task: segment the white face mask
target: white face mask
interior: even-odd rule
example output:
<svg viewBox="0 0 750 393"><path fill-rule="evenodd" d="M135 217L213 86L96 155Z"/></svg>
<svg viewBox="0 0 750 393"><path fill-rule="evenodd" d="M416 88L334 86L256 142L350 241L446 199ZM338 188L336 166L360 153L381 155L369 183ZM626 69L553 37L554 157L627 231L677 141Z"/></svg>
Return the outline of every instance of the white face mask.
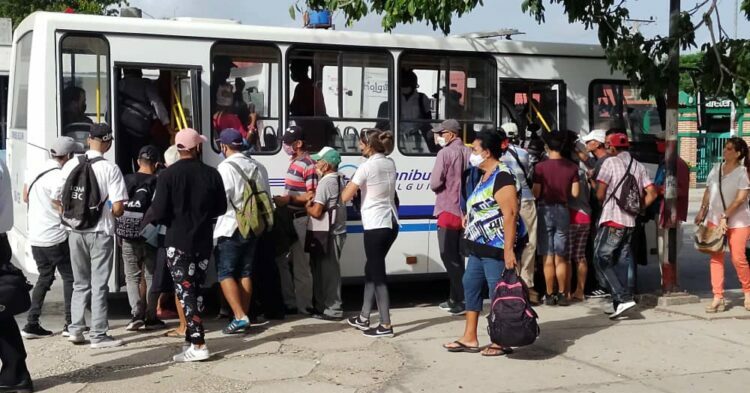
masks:
<svg viewBox="0 0 750 393"><path fill-rule="evenodd" d="M470 156L469 161L472 167L479 167L486 159L479 154L473 153Z"/></svg>
<svg viewBox="0 0 750 393"><path fill-rule="evenodd" d="M445 147L447 144L447 143L446 139L442 136L437 136L436 139L437 144L441 146L441 147Z"/></svg>

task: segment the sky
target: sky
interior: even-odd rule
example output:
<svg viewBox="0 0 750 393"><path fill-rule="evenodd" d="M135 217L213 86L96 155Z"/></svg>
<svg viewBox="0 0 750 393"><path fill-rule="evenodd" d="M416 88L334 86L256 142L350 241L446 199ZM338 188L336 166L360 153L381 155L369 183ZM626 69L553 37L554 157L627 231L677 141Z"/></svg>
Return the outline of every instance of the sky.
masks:
<svg viewBox="0 0 750 393"><path fill-rule="evenodd" d="M454 19L451 34L461 34L482 31L493 31L506 28L518 29L526 34L513 37L517 40L598 44L596 32L592 30L585 30L582 24L569 24L561 6L546 4L546 23L540 25L530 16L521 11L521 0L484 0L485 5L477 8L473 12ZM196 17L240 20L244 24L301 27L301 16L297 14L297 20L291 19L288 10L295 0L129 0L130 5L143 9L147 17L160 18L183 17ZM648 20L653 17L654 23L640 24L640 30L647 36L668 34L669 4L668 0L625 0L631 12L631 18ZM372 14L350 27L346 26L342 13L337 13L333 19L337 30L351 30L371 32L382 32L379 15ZM735 0L720 0L718 8L723 26L729 35L734 35ZM443 34L422 23L398 26L394 31L398 33L434 35ZM750 22L739 16L738 37L750 38ZM707 28L702 28L697 33L696 41L699 45L710 40ZM682 6L684 10L693 8L699 0L682 0ZM699 21L700 13L693 18Z"/></svg>

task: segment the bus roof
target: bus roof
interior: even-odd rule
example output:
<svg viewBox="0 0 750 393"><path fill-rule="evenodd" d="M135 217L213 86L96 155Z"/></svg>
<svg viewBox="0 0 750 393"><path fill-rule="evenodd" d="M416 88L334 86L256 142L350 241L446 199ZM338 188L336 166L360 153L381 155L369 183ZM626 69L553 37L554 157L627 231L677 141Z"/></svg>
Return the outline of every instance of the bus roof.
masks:
<svg viewBox="0 0 750 393"><path fill-rule="evenodd" d="M516 54L570 57L604 58L603 49L597 45L464 38L460 37L437 37L421 35L411 35L278 27L215 23L203 20L161 20L44 12L35 12L23 20L15 31L14 41L27 32L35 28L50 31L86 31L100 33L113 33L139 35L236 40L240 39L294 44L294 43L339 45L401 49L412 49L449 50L501 54Z"/></svg>

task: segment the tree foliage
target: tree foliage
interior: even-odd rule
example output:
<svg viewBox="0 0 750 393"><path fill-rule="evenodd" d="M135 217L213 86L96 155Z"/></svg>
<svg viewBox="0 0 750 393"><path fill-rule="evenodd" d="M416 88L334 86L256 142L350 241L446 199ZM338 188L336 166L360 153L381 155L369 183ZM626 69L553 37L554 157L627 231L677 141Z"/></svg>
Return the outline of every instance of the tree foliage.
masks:
<svg viewBox="0 0 750 393"><path fill-rule="evenodd" d="M36 11L47 11L62 12L69 8L73 9L75 13L106 15L117 15L119 6L127 4L127 0L0 0L0 17L12 18L13 26L17 26L26 16Z"/></svg>
<svg viewBox="0 0 750 393"><path fill-rule="evenodd" d="M626 75L634 85L640 87L643 95L664 95L670 78L669 59L670 49L677 45L683 50L696 49L706 55L694 64L698 70L697 87L709 96L729 97L738 102L742 102L750 90L750 41L730 39L719 23L719 14L716 8L718 0L700 0L693 8L680 11L676 38L672 39L665 34L648 37L628 26L629 10L625 0L519 0L521 9L533 17L540 24L545 22L545 3L561 5L570 23L582 23L586 29L596 30L610 66ZM313 9L339 10L343 12L349 25L370 13L382 15L382 25L385 31L391 31L397 24L424 22L447 35L450 31L452 19L483 5L483 0L296 0L290 11L299 10L300 1ZM713 40L703 43L696 43L696 32L700 28L708 29ZM740 8L745 18L750 19L750 0L742 0ZM664 7L669 7L668 2L662 2ZM699 15L698 22L693 22Z"/></svg>

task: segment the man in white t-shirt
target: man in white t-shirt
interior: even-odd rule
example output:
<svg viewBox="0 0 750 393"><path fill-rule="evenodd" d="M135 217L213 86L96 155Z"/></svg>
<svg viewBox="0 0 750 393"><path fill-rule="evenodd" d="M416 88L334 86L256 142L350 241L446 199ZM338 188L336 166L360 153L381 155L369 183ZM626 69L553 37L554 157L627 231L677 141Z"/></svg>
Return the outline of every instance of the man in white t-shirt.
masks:
<svg viewBox="0 0 750 393"><path fill-rule="evenodd" d="M220 144L222 152L226 158L217 168L222 179L227 200L227 211L218 219L212 236L216 242L215 257L220 285L225 298L233 313L233 320L222 330L224 334L244 333L251 326L248 315L252 294L252 267L258 238L250 231L246 239L239 230L235 208L242 208L244 190L248 186L246 178L254 182L258 192L269 192L262 176L265 170L261 171L258 163L241 153L244 148L243 137L237 129L225 129L220 134Z"/></svg>
<svg viewBox="0 0 750 393"><path fill-rule="evenodd" d="M37 265L39 275L31 295L31 307L27 315L27 323L21 332L23 338L31 339L53 336L53 332L46 330L40 325L39 321L45 297L55 279L55 271L59 272L63 282L63 295L65 311L65 324L62 335L68 337L68 327L71 323L71 298L73 290L73 278L68 241L68 233L61 225L60 213L53 204L53 196L58 186L61 168L77 153L83 152L84 148L71 137L59 137L49 152L50 158L36 175L26 178L31 181L25 186L24 199L28 206L28 239L31 246L32 255Z"/></svg>
<svg viewBox="0 0 750 393"><path fill-rule="evenodd" d="M104 207L96 225L90 228L70 231L69 242L74 279L73 292L71 303L71 314L72 322L69 328L69 341L75 344L82 344L85 340L83 334L85 327L84 313L90 296L91 306L91 330L89 334L92 348L103 348L121 346L122 342L109 335L107 295L109 291L108 282L113 267L114 235L114 217L120 217L124 212L124 203L128 198L127 188L122 173L116 165L102 158L91 165L97 182ZM101 157L112 147L113 137L111 128L105 124L93 124L88 139L90 150L84 154L91 160ZM62 201L64 185L69 175L81 163L77 158L67 162L62 171L54 198L64 206L67 201Z"/></svg>

